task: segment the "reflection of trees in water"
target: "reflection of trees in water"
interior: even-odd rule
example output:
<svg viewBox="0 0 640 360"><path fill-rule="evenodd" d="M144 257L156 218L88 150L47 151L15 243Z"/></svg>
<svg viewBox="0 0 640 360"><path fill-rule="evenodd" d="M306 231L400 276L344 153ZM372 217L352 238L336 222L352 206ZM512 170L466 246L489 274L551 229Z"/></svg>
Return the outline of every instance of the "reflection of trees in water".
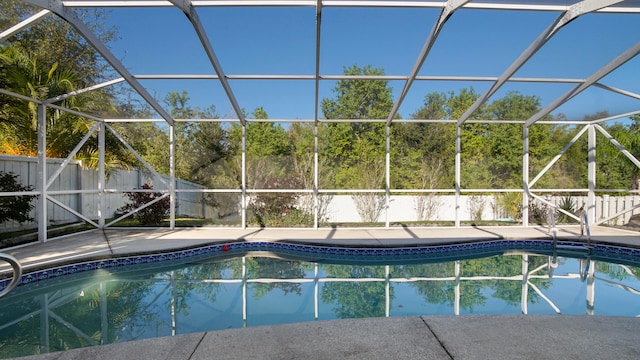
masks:
<svg viewBox="0 0 640 360"><path fill-rule="evenodd" d="M65 289L39 295L10 304L4 305L0 311L0 323L4 324L30 313L35 314L28 319L5 329L0 332L0 357L13 357L31 355L47 351L44 344L48 344L49 352L89 346L98 344L116 342L121 337L123 329L129 330L152 319L155 314L145 306L146 298L152 289L144 283L134 282L113 283L98 282L88 286L75 286ZM102 315L103 304L108 309L109 315L104 319ZM51 314L46 318L43 310L48 308ZM42 324L48 324L47 330L41 328ZM41 334L48 334L47 338L43 339ZM102 326L104 320L108 321L106 326Z"/></svg>
<svg viewBox="0 0 640 360"><path fill-rule="evenodd" d="M311 267L311 264L301 262L270 258L263 258L257 257L253 258L247 257L246 259L247 279L263 278L268 279L301 279L305 277L305 267ZM302 288L300 283L275 282L270 283L251 283L250 285L253 290L253 295L254 299L258 300L262 298L268 293L276 288L281 290L285 294L291 293L301 295Z"/></svg>
<svg viewBox="0 0 640 360"><path fill-rule="evenodd" d="M427 303L436 304L445 304L453 307L455 300L455 290L456 282L452 280L448 280L442 281L429 280L425 281L418 281L409 283L424 299ZM418 264L408 265L400 265L392 267L392 275L395 277L407 277L450 278L455 276L455 266L454 262L447 262L443 263ZM487 298L482 293L482 285L477 282L464 281L460 283L460 308L473 312L474 306L485 305Z"/></svg>
<svg viewBox="0 0 640 360"><path fill-rule="evenodd" d="M164 278L168 281L171 281L171 276L175 280L173 288L174 304L176 313L180 312L187 317L189 308L188 302L190 298L197 294L201 295L212 303L216 301L218 293L222 284L211 282L204 282L201 280L214 279L221 279L225 271L233 268L236 263L240 264L240 258L222 261L202 263L164 274ZM169 299L166 304L167 308L172 305Z"/></svg>
<svg viewBox="0 0 640 360"><path fill-rule="evenodd" d="M381 317L385 316L385 306L386 302L385 293L385 286L384 282L328 282L322 285L322 293L321 297L324 302L335 304L334 310L337 317L343 319L350 318ZM323 265L322 267L328 277L335 278L351 278L355 279L366 278L385 278L385 271L384 266L365 266L333 265ZM391 286L390 291L390 298L393 299L393 289Z"/></svg>
<svg viewBox="0 0 640 360"><path fill-rule="evenodd" d="M604 274L610 278L616 280L620 281L625 280L632 278L640 278L640 267L636 267L625 265L601 262L595 262L595 271Z"/></svg>
<svg viewBox="0 0 640 360"><path fill-rule="evenodd" d="M522 282L514 280L486 279L482 280L460 280L460 308L473 313L475 307L485 305L488 297L484 295L484 289L493 289L492 297L501 299L512 305L519 304L522 297ZM485 258L464 260L460 260L460 277L503 277L522 276L522 255L512 256L507 255ZM455 288L456 284L455 280L437 281L426 281L410 282L426 302L433 304L446 304L453 307L455 300ZM439 278L450 278L455 276L455 262L450 262L441 263L402 265L392 267L392 277L416 277ZM547 263L549 257L529 255L528 260L528 267L529 271ZM530 278L529 281L541 289L546 289L552 284L548 278ZM539 294L532 289L529 289L528 298L529 303L536 303L540 298ZM536 271L536 275L548 274L547 269Z"/></svg>
<svg viewBox="0 0 640 360"><path fill-rule="evenodd" d="M461 261L461 276L493 276L497 277L522 276L522 263L523 259L521 255L513 256L506 255L472 260ZM511 280L501 280L494 279L481 281L482 286L488 288L493 289L493 297L501 299L512 305L520 304L522 297L522 282ZM528 255L528 270L531 271L548 263L548 256L538 256ZM547 277L543 278L530 278L527 280L541 289L547 289L551 284L551 280ZM528 288L528 303L537 303L540 299L540 295L531 288ZM547 275L548 271L546 267L534 274L536 275Z"/></svg>

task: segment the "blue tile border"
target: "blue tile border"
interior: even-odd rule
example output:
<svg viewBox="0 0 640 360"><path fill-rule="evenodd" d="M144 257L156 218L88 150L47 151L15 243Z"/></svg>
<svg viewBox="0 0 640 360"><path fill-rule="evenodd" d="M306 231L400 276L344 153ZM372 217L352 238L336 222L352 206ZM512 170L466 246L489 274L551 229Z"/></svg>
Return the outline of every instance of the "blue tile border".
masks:
<svg viewBox="0 0 640 360"><path fill-rule="evenodd" d="M136 255L76 263L23 274L18 286L84 272L102 269L111 269L129 266L143 267L156 265L163 262L191 259L204 256L211 257L217 255L222 256L255 251L271 251L283 255L296 256L304 258L315 257L337 262L359 263L372 262L382 263L391 262L447 261L457 258L468 258L475 256L497 254L509 251L530 251L548 255L553 254L553 240L493 240L489 241L418 247L357 248L353 247L335 247L279 242L234 242L207 246L164 253L144 255ZM591 259L596 260L636 264L640 267L640 249L600 244L593 244L591 250ZM578 254L586 255L588 251L583 242L560 242L556 255L574 257ZM11 282L11 278L0 280L0 290L4 289Z"/></svg>

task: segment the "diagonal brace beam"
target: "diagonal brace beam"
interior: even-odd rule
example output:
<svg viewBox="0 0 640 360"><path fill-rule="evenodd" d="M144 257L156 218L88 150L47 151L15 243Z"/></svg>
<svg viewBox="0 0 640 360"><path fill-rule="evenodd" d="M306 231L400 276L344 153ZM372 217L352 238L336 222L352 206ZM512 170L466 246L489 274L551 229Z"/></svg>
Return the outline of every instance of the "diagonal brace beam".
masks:
<svg viewBox="0 0 640 360"><path fill-rule="evenodd" d="M530 126L542 118L586 89L599 81L613 71L640 53L640 41L604 66L587 78L584 82L577 85L551 103L546 107L534 115L526 121L525 126Z"/></svg>
<svg viewBox="0 0 640 360"><path fill-rule="evenodd" d="M195 9L192 5L190 0L168 0L182 10L192 24L203 47L211 63L228 98L242 125L245 125L245 117L230 86L227 78L222 69L222 67L214 51L210 41Z"/></svg>
<svg viewBox="0 0 640 360"><path fill-rule="evenodd" d="M387 119L387 126L389 126L397 114L402 103L418 74L445 23L452 16L455 11L463 6L471 0L449 0L443 8L437 21L434 25L416 61L404 86Z"/></svg>
<svg viewBox="0 0 640 360"><path fill-rule="evenodd" d="M476 111L494 94L539 50L563 27L580 16L613 5L623 0L584 0L571 6L550 24L530 45L480 97L476 100L472 106L468 108L458 120L458 125L461 125Z"/></svg>
<svg viewBox="0 0 640 360"><path fill-rule="evenodd" d="M51 12L48 10L42 10L36 14L22 21L16 25L0 33L0 41L3 41L7 38L15 34L20 31L24 28L39 20Z"/></svg>
<svg viewBox="0 0 640 360"><path fill-rule="evenodd" d="M125 67L96 35L92 32L90 28L79 19L73 10L66 8L61 0L24 0L24 1L51 11L70 24L76 29L95 50L99 52L102 56L130 85L168 124L173 125L174 121L171 115L163 109L160 105L138 81Z"/></svg>

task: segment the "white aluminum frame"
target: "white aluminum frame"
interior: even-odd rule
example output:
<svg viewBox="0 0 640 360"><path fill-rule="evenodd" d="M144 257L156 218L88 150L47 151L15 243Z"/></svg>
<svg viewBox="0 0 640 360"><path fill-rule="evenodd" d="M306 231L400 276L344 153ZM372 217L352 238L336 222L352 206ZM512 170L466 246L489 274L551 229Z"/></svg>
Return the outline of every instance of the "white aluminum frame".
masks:
<svg viewBox="0 0 640 360"><path fill-rule="evenodd" d="M295 192L312 194L314 206L314 228L318 228L318 196L324 193L384 193L388 210L391 192L405 193L418 192L447 192L456 194L456 209L455 226L460 227L461 194L468 192L522 192L524 210L523 225L528 226L527 215L529 198L543 199L530 189L579 137L587 131L590 147L588 171L589 189L535 189L536 192L562 191L579 191L587 193L589 200L588 208L590 219L595 219L595 194L598 190L595 181L595 135L598 130L606 137L636 166L640 167L640 162L614 139L598 124L605 121L640 114L640 110L591 121L542 121L545 116L588 88L595 87L640 101L640 94L601 83L604 77L638 55L640 51L640 41L586 78L525 78L512 76L571 21L588 14L640 14L640 6L637 2L617 0L576 0L572 5L553 5L535 0L493 3L478 3L468 0L429 1L353 0L171 0L138 1L117 0L22 0L43 9L27 19L0 33L0 42L47 16L58 16L69 23L95 48L121 77L50 99L38 100L0 89L0 93L38 104L38 196L38 220L39 242L47 241L47 199L71 212L98 228L105 228L115 223L105 224L104 134L108 128L152 173L158 174L107 123L147 121L164 121L169 127L170 180L164 195L170 198L170 228L175 229L176 193L190 191L175 189L175 122L194 121L239 122L242 128L241 189L205 189L200 192L241 193L241 227L246 227L247 198L251 193L266 192ZM416 119L411 121L419 122L450 123L456 125L455 182L454 189L422 189L396 190L391 188L390 144L390 128L408 92L416 81L476 81L493 83L459 119ZM315 72L307 75L226 74L218 58L198 15L198 9L219 6L250 7L260 6L277 7L314 7L316 24L315 51ZM440 9L440 13L408 75L355 76L321 74L321 47L322 10L328 7L432 8ZM182 11L190 22L216 74L152 75L132 74L112 52L91 31L73 11L77 8L112 8L117 7L174 7ZM418 75L434 44L449 18L459 9L537 11L558 13L558 17L539 35L499 77L473 76L422 76ZM306 122L314 124L314 189L291 189L271 190L246 188L246 123L255 121L280 122ZM318 125L323 122L378 122L386 124L385 168L385 189L361 189L329 190L319 188L318 163ZM523 189L462 189L461 184L461 142L464 123L523 123ZM315 89L314 117L310 119L278 119L258 120L245 118L229 80L288 80L313 81ZM320 82L346 79L403 81L404 85L387 119L320 119ZM174 119L138 81L152 79L175 80L186 79L195 80L199 79L219 81L237 117L226 119ZM47 190L84 143L97 130L100 150L99 165L100 178L96 191L99 195L98 224L48 196L54 192ZM574 84L573 88L527 120L473 120L470 116L504 85L517 82ZM79 94L123 82L130 86L160 115L162 119L106 119L64 108L54 103ZM46 107L69 112L97 122L54 174L48 178L46 170ZM536 124L561 124L584 126L581 130L559 154L555 157L531 180L529 172L529 128ZM390 227L388 215L384 220L386 227Z"/></svg>

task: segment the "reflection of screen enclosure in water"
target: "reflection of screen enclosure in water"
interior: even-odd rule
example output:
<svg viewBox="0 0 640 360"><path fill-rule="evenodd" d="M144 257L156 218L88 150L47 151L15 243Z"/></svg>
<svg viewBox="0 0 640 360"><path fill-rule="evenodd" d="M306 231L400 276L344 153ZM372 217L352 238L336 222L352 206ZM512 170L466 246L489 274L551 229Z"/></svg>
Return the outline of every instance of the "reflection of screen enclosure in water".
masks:
<svg viewBox="0 0 640 360"><path fill-rule="evenodd" d="M314 263L294 260L258 257L241 257L196 261L187 264L165 265L148 270L118 270L113 275L101 270L73 275L21 286L0 302L0 356L7 358L115 342L204 331L271 324L351 318L424 315L505 314L572 314L636 316L640 313L640 303L636 289L640 288L638 267L588 260L558 257L556 264L550 256L514 254L436 263L419 263L383 265Z"/></svg>

